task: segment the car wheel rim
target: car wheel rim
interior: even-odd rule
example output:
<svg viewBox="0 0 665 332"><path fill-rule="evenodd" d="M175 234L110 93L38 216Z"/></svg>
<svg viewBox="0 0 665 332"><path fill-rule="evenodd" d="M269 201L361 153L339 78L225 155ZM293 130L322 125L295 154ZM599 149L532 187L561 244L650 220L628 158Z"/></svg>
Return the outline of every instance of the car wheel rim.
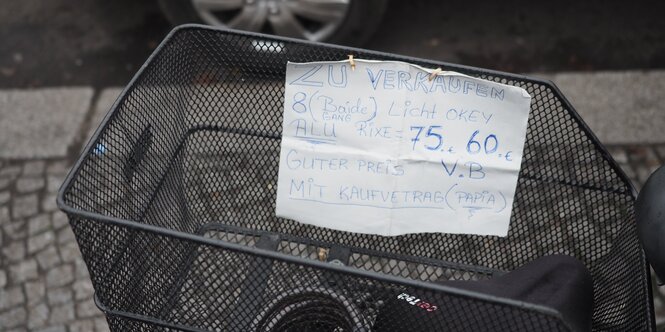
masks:
<svg viewBox="0 0 665 332"><path fill-rule="evenodd" d="M351 0L191 0L195 9L203 21L207 24L249 31L269 33L290 37L305 39L313 41L322 41L328 39L343 22L347 15L349 6Z"/></svg>

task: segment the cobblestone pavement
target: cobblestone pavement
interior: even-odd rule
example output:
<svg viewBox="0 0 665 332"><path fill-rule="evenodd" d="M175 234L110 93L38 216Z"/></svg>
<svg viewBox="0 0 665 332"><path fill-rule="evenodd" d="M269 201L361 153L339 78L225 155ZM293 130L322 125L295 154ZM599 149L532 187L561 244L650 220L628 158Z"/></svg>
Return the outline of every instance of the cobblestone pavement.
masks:
<svg viewBox="0 0 665 332"><path fill-rule="evenodd" d="M65 215L57 209L55 201L57 191L83 144L85 135L89 135L93 123L97 123L117 94L117 90L96 95L87 112L85 123L77 129L80 134L75 138L66 155L16 158L0 158L0 331L107 331L108 327L104 318L93 302L93 290L76 242ZM608 147L611 153L639 189L652 171L665 162L665 144L650 145L617 145ZM659 320L665 323L665 286L659 290L654 285L655 305Z"/></svg>
<svg viewBox="0 0 665 332"><path fill-rule="evenodd" d="M64 214L57 210L55 202L56 193L72 163L65 159L45 160L0 161L0 271L0 330L5 331L108 331L105 319L92 300L93 289L72 231Z"/></svg>

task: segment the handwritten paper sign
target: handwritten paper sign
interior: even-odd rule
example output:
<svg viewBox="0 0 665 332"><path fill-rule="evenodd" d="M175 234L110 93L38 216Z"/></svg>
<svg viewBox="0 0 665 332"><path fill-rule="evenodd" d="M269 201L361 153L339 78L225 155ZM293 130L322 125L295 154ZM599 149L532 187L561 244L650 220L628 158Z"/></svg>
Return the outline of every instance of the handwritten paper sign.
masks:
<svg viewBox="0 0 665 332"><path fill-rule="evenodd" d="M391 62L356 60L353 71L348 61L333 62L291 63L287 64L283 124L276 208L277 215L305 223L339 230L392 236L411 233L434 232L506 236L522 155L531 97L524 89L475 78L452 72L438 72L401 62Z"/></svg>

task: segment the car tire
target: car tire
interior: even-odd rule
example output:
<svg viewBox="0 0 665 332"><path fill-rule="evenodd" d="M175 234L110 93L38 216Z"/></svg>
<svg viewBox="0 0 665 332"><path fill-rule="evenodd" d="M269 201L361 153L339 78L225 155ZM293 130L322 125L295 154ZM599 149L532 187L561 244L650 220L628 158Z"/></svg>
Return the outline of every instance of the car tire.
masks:
<svg viewBox="0 0 665 332"><path fill-rule="evenodd" d="M341 23L330 36L320 41L351 46L362 46L373 34L381 21L386 8L386 0L351 0L348 7L345 17ZM159 0L160 7L166 16L173 24L177 25L187 23L198 23L205 24L201 16L196 10L191 0Z"/></svg>

